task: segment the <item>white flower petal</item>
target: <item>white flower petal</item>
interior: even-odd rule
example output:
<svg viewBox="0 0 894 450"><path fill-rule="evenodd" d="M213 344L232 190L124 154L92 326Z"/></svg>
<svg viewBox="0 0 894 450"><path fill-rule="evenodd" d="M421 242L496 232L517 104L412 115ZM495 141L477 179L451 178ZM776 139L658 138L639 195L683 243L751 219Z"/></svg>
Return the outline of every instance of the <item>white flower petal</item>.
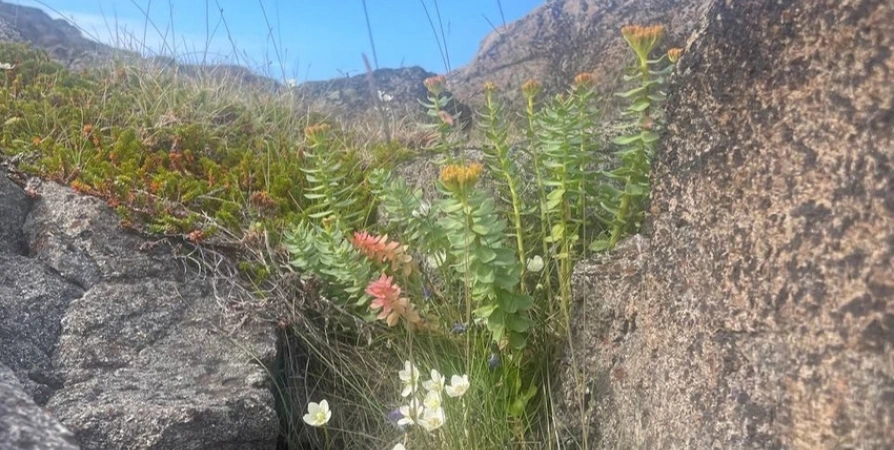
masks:
<svg viewBox="0 0 894 450"><path fill-rule="evenodd" d="M464 395L467 391L470 385L469 384L468 375L457 376L459 375L452 375L450 385L446 386L445 390L448 396L453 397L460 397Z"/></svg>
<svg viewBox="0 0 894 450"><path fill-rule="evenodd" d="M319 403L313 402L309 402L307 408L307 413L303 417L304 422L311 426L318 427L325 425L331 418L332 413L331 413L327 400L323 400Z"/></svg>
<svg viewBox="0 0 894 450"><path fill-rule="evenodd" d="M527 270L534 273L539 272L544 268L544 261L541 256L537 255L527 260Z"/></svg>
<svg viewBox="0 0 894 450"><path fill-rule="evenodd" d="M427 394L423 402L426 409L432 409L432 410L441 408L442 404L442 398L439 392L434 390L430 390Z"/></svg>
<svg viewBox="0 0 894 450"><path fill-rule="evenodd" d="M430 432L442 427L446 421L446 416L442 408L438 408L436 409L427 409L419 420L419 424L425 429Z"/></svg>

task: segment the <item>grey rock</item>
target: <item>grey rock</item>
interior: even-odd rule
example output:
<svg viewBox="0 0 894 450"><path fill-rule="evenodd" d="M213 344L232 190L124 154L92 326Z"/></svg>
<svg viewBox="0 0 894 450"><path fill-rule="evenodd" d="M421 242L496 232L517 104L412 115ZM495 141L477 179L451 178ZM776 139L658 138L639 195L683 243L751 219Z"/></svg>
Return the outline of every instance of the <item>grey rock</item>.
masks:
<svg viewBox="0 0 894 450"><path fill-rule="evenodd" d="M35 260L20 256L0 253L0 362L16 373L28 394L39 404L45 404L52 393L62 385L61 375L57 372L52 360L62 328L61 321L70 302L82 294L81 290Z"/></svg>
<svg viewBox="0 0 894 450"><path fill-rule="evenodd" d="M649 244L640 239L604 258L582 263L575 272L574 361L567 351L557 399L563 434L573 444L587 433L591 448L634 449L646 448L689 449L889 448L894 440L894 224L894 101L890 86L894 85L894 6L889 2L856 0L717 2L712 2L705 26L681 59L670 90L667 139L654 164Z"/></svg>
<svg viewBox="0 0 894 450"><path fill-rule="evenodd" d="M180 263L168 241L150 241L119 228L117 216L101 200L76 194L73 190L50 182L39 185L39 195L24 224L29 256L0 254L0 362L9 366L29 394L72 432L83 449L252 449L275 448L280 427L269 375L275 359L275 334L271 324L226 313L234 294L214 290L211 283Z"/></svg>
<svg viewBox="0 0 894 450"><path fill-rule="evenodd" d="M3 200L0 204L0 253L11 253L22 254L24 250L24 238L22 234L22 227L29 209L29 200L22 189L9 180L4 174L0 173L0 196Z"/></svg>
<svg viewBox="0 0 894 450"><path fill-rule="evenodd" d="M35 403L25 391L12 371L0 363L0 449L7 450L75 450L80 449L74 439L74 435Z"/></svg>
<svg viewBox="0 0 894 450"><path fill-rule="evenodd" d="M44 262L65 277L88 289L101 280L152 278L175 279L182 278L185 268L173 260L166 246L154 246L141 237L121 230L118 218L109 207L97 198L80 195L68 188L54 183L43 183L40 188L40 198L35 203L25 223L26 237L31 255Z"/></svg>
<svg viewBox="0 0 894 450"><path fill-rule="evenodd" d="M234 330L220 318L220 307L211 296L194 283L147 280L139 283L100 283L70 305L56 361L65 375L65 387L54 396L48 406L60 420L76 433L84 449L238 449L273 448L279 429L271 388L265 377L267 369L260 362L272 360L273 343L261 328Z"/></svg>

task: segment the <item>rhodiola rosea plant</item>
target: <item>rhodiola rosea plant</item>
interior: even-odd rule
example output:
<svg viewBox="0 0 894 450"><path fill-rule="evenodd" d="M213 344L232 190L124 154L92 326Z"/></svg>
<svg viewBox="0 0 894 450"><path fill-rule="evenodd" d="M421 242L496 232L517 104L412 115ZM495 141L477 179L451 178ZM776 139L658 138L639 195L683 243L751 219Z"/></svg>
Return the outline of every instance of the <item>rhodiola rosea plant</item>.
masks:
<svg viewBox="0 0 894 450"><path fill-rule="evenodd" d="M391 443L409 448L506 448L543 436L551 415L549 379L557 348L566 347L571 355L572 382L581 384L576 402L582 427L587 427L586 395L587 377L577 363L570 328L572 317L572 275L575 263L593 252L607 251L641 226L648 197L651 159L662 132L663 86L681 50L654 57L665 31L662 26L630 26L621 31L635 58L624 77L633 87L617 95L627 101L625 134L606 143L596 131L603 113L593 74L580 73L565 92L545 99L542 86L534 79L523 84L524 110L515 118L499 100L495 83L483 87L484 107L478 116L480 153L475 157L456 149L463 136L457 129L458 119L444 112L449 99L443 75L426 80L428 114L436 137L428 149L438 156L439 177L426 181L436 188L437 196L431 199L386 168L374 170L366 177L366 186L376 202L377 220L372 222L366 206L350 200L350 188L316 175L321 171L309 166L310 183L321 183L310 194L324 206L294 227L287 240L293 267L325 281L329 301L381 328L381 342L406 364L400 375L405 395L403 399L379 399L381 411L396 411L397 432L408 432L407 425L419 425L426 434L407 434ZM464 374L471 386L463 399L462 420L449 420L439 389L414 390L418 364L431 368L431 386L443 384L442 373ZM332 148L325 134L310 134L316 148ZM588 448L585 439L570 445ZM552 448L567 448L563 441Z"/></svg>

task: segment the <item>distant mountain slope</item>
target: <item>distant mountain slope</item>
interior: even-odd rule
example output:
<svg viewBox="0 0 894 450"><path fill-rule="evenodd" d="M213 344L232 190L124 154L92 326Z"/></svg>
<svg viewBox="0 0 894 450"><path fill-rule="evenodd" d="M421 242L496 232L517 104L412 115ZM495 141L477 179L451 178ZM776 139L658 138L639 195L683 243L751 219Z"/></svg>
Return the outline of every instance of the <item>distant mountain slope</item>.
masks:
<svg viewBox="0 0 894 450"><path fill-rule="evenodd" d="M668 29L668 46L683 46L703 15L708 0L549 0L526 16L493 32L484 39L473 61L448 75L448 87L459 102L473 107L480 106L482 87L485 81L494 81L505 94L516 97L521 84L529 78L536 78L544 84L547 94L562 91L578 72L589 71L595 73L600 92L609 93L620 88L621 69L629 57L629 52L620 35L620 27L627 24L663 23ZM26 42L45 50L55 59L70 67L79 68L107 59L112 55L137 56L85 38L77 28L63 20L53 19L40 9L0 2L0 41ZM347 119L370 117L374 112L376 93L371 91L366 74L356 76L302 84L299 89L315 110L337 114ZM395 97L390 107L397 113L422 111L417 101L425 97L421 80L433 74L419 68L376 70L375 88ZM212 66L204 68L176 63L170 58L152 58L152 63L178 67L181 73L194 74L199 73L224 74L245 83L279 86L276 81L253 73L248 69L232 66ZM470 116L465 106L458 108Z"/></svg>
<svg viewBox="0 0 894 450"><path fill-rule="evenodd" d="M528 78L535 78L543 83L548 93L555 93L565 88L577 73L588 71L594 72L601 91L606 93L616 90L620 83L621 68L631 55L620 34L620 27L629 24L664 24L668 30L667 43L671 46L683 46L700 21L708 2L704 0L548 0L545 4L518 20L493 32L484 39L478 52L471 63L455 71L448 77L451 90L463 101L474 105L480 102L482 85L487 81L493 81L504 91L516 91Z"/></svg>
<svg viewBox="0 0 894 450"><path fill-rule="evenodd" d="M37 8L8 3L0 1L0 41L24 42L44 50L53 58L69 67L76 68L84 67L109 58L114 55L135 56L134 53L120 50L84 37L78 28L61 19L53 19L44 11Z"/></svg>

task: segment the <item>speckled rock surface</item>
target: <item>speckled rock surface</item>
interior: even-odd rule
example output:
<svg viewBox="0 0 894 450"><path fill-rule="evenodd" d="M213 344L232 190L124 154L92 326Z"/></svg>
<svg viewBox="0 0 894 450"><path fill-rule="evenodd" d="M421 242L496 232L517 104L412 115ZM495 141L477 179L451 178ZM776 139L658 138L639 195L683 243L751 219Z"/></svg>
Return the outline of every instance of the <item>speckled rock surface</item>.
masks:
<svg viewBox="0 0 894 450"><path fill-rule="evenodd" d="M4 364L17 375L25 390L36 403L43 405L56 390L62 387L62 378L52 360L62 328L61 322L71 301L83 294L82 290L38 262L25 256L0 254L0 364Z"/></svg>
<svg viewBox="0 0 894 450"><path fill-rule="evenodd" d="M592 449L888 449L894 442L894 100L894 5L890 1L850 0L716 2L711 5L706 26L683 57L671 87L668 140L657 156L649 239L635 239L605 258L580 264L575 273L576 317L573 328L578 376L566 354L558 397L568 448L576 448L585 428ZM581 404L586 414L585 427L578 419Z"/></svg>
<svg viewBox="0 0 894 450"><path fill-rule="evenodd" d="M0 173L0 196L3 200L0 204L0 253L15 253L20 254L24 252L24 237L22 233L22 227L30 207L28 199L23 190L8 179L4 174Z"/></svg>
<svg viewBox="0 0 894 450"><path fill-rule="evenodd" d="M24 226L29 254L86 289L101 281L141 278L182 278L185 270L182 264L172 264L170 253L165 251L167 246L155 246L138 236L120 231L119 220L104 203L92 197L81 195L70 189L54 183L43 183L41 187L41 198L35 202Z"/></svg>
<svg viewBox="0 0 894 450"><path fill-rule="evenodd" d="M36 404L25 390L13 372L0 363L0 448L12 450L76 450L80 447L75 442L73 434Z"/></svg>

